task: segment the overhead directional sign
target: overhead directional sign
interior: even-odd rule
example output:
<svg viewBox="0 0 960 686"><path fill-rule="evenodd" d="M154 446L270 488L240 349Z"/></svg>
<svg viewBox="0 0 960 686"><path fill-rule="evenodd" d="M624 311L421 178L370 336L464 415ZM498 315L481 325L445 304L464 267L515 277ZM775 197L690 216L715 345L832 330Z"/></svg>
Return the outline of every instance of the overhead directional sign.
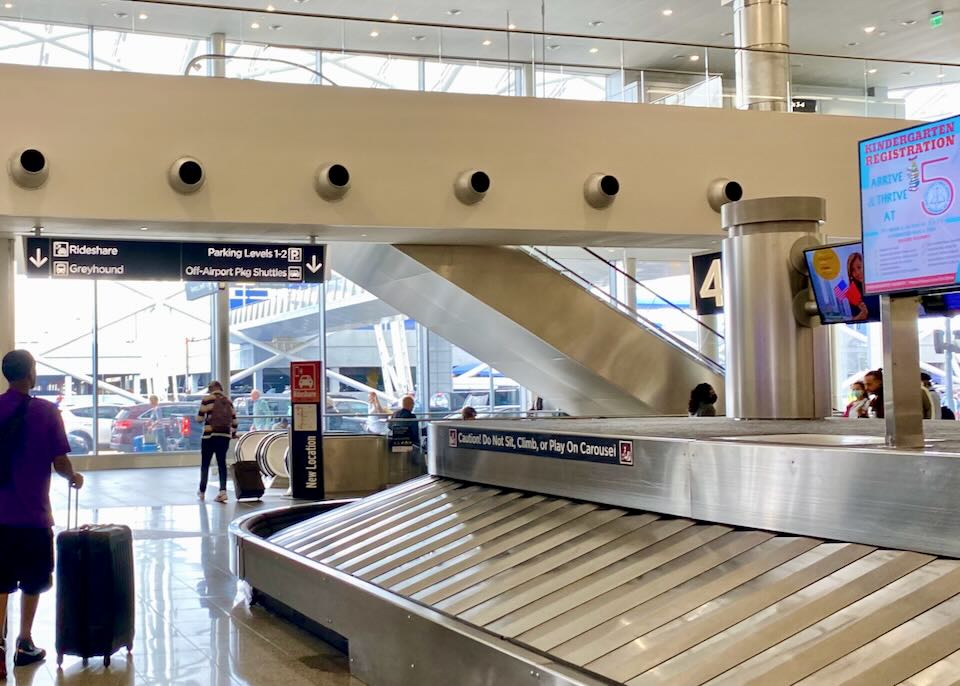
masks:
<svg viewBox="0 0 960 686"><path fill-rule="evenodd" d="M154 241L137 241L31 237L26 239L25 252L28 276L73 279L156 280L274 283L321 283L324 276L325 245L296 245Z"/></svg>

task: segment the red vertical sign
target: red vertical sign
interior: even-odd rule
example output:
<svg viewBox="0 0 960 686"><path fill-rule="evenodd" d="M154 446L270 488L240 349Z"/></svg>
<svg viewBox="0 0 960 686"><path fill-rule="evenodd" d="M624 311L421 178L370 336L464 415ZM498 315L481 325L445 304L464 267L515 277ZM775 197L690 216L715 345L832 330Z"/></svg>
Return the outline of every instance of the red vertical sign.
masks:
<svg viewBox="0 0 960 686"><path fill-rule="evenodd" d="M309 362L294 362L290 365L292 369L291 382L291 398L293 403L319 404L321 400L321 391L322 385L320 375L320 363L316 361Z"/></svg>

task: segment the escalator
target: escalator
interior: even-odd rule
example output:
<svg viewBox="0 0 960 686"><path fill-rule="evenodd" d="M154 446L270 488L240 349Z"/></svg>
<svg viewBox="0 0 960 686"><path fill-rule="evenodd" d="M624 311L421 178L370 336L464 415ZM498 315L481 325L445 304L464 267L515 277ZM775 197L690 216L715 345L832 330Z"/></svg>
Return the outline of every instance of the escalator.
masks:
<svg viewBox="0 0 960 686"><path fill-rule="evenodd" d="M720 362L699 352L696 345L643 317L633 304L597 291L588 281L539 250L483 246L336 244L330 251L331 268L444 338L546 398L572 415L607 415L684 414L691 387L703 382L711 383L723 398L723 369ZM684 313L696 328L707 329L694 318Z"/></svg>

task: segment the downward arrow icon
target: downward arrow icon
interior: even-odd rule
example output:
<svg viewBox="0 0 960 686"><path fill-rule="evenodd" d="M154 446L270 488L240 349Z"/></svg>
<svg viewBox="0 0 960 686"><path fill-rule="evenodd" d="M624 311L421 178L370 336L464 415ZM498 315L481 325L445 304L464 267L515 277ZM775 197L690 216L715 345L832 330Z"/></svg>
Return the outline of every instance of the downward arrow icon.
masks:
<svg viewBox="0 0 960 686"><path fill-rule="evenodd" d="M42 256L41 248L37 248L35 252L35 256L31 256L29 260L36 268L40 268L48 262L48 258Z"/></svg>
<svg viewBox="0 0 960 686"><path fill-rule="evenodd" d="M307 263L306 266L310 271L310 272L315 274L322 268L323 264L317 261L317 256L313 255L310 262Z"/></svg>

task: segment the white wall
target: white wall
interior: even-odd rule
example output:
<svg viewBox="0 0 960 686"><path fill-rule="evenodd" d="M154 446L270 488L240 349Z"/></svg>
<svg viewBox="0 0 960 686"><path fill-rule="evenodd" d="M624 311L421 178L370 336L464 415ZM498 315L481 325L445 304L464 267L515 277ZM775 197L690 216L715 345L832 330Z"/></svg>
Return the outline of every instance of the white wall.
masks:
<svg viewBox="0 0 960 686"><path fill-rule="evenodd" d="M820 195L828 199L828 228L833 235L856 235L859 230L856 140L906 125L898 121L608 103L594 103L273 84L254 82L1 66L0 81L5 103L0 118L0 160L26 145L44 150L51 163L51 178L44 188L30 192L0 181L0 229L23 231L39 221L52 232L71 229L92 233L114 230L143 237L136 229L146 223L158 235L251 235L262 238L319 234L321 240L352 239L403 242L681 244L675 237L720 236L718 218L703 198L708 181L721 175L742 181L748 197L775 195ZM353 174L353 189L341 203L326 203L312 189L312 176L319 164L330 161L346 163ZM188 153L206 163L207 186L193 197L174 194L164 179L170 162ZM619 176L622 195L610 209L598 212L585 204L580 191L586 175L599 171ZM450 189L458 171L474 167L489 171L493 180L488 199L468 208L456 201Z"/></svg>

